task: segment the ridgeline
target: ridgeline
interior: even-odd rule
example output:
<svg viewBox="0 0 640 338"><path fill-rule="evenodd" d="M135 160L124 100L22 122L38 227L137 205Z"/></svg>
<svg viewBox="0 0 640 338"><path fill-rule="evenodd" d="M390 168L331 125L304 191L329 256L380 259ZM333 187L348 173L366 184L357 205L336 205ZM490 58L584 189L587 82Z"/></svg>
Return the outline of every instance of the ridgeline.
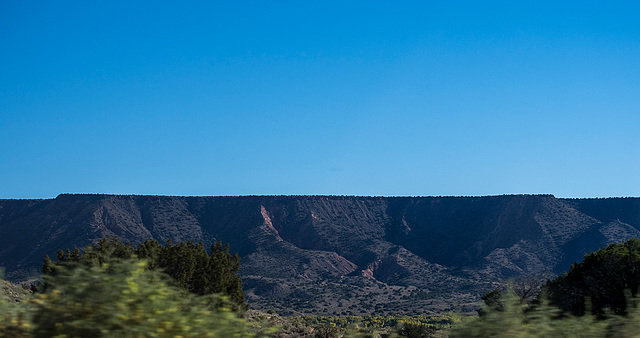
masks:
<svg viewBox="0 0 640 338"><path fill-rule="evenodd" d="M240 271L248 303L254 308L265 310L273 309L281 314L354 315L401 313L409 314L438 313L451 310L471 312L484 292L504 283L507 279L524 275L544 279L568 270L571 263L582 260L583 255L612 243L640 236L640 198L580 199L558 199L551 195L513 195L478 197L378 197L300 196L187 197L63 194L54 199L32 200L0 200L0 266L5 267L7 278L15 281L30 279L38 274L45 254L54 257L57 249L87 246L105 236L116 236L136 244L148 239L203 242L207 248L217 241L229 244L241 257Z"/></svg>

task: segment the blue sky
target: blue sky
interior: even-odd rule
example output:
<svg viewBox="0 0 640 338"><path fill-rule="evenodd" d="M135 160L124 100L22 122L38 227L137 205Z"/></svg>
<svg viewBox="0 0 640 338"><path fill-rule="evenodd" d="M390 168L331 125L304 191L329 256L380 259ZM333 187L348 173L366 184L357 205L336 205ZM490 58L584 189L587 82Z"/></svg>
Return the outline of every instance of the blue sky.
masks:
<svg viewBox="0 0 640 338"><path fill-rule="evenodd" d="M640 196L640 6L633 2L588 2L449 1L435 2L321 1L136 2L126 1L3 1L0 10L0 198L49 198L64 193L191 195L304 194L371 195L438 195L553 194L560 197Z"/></svg>

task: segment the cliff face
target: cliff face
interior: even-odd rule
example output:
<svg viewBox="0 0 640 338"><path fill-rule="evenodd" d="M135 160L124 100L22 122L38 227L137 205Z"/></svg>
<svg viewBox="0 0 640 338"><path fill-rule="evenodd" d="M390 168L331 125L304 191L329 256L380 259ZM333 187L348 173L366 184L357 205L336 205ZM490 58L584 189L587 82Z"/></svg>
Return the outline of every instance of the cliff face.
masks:
<svg viewBox="0 0 640 338"><path fill-rule="evenodd" d="M572 262L580 260L584 254L613 242L640 235L640 199L600 199L562 200L549 195L526 195L475 197L410 197L265 196L227 197L179 197L88 195L61 195L51 200L0 200L0 266L5 266L8 278L21 279L39 269L44 255L55 256L56 249L82 247L103 236L118 236L133 242L154 238L160 241L202 241L208 245L219 240L230 244L242 257L241 270L249 303L258 308L274 308L283 313L337 313L404 312L447 309L468 310L483 292L508 278L521 275L550 276L567 269Z"/></svg>

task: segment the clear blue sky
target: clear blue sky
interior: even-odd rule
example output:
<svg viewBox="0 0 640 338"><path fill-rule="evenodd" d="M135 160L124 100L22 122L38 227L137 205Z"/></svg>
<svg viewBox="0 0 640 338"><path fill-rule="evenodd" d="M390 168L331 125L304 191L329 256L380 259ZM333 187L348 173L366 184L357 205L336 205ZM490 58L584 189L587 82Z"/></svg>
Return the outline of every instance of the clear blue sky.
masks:
<svg viewBox="0 0 640 338"><path fill-rule="evenodd" d="M310 194L370 195L486 195L520 193L547 193L562 197L640 196L640 5L634 1L599 2L447 1L207 1L186 3L151 1L1 1L0 12L0 198L50 198L62 193L96 193L185 195Z"/></svg>

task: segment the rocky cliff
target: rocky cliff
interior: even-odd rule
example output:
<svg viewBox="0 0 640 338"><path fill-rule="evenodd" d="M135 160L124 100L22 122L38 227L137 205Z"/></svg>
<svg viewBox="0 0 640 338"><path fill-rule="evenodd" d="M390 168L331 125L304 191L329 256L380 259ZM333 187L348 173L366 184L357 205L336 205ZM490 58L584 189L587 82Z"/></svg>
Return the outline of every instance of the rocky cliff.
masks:
<svg viewBox="0 0 640 338"><path fill-rule="evenodd" d="M249 303L258 308L273 308L282 313L355 314L393 312L415 313L427 311L470 310L483 292L510 278L525 275L543 278L559 273L587 253L615 241L622 241L640 234L640 198L585 199L558 199L550 195L518 195L475 197L376 197L298 196L188 197L97 195L61 195L54 199L38 200L0 200L0 265L5 267L8 278L20 279L36 273L45 254L54 255L57 249L81 247L103 236L117 236L133 242L154 238L160 241L204 241L207 245L218 240L229 243L241 256L242 274Z"/></svg>

